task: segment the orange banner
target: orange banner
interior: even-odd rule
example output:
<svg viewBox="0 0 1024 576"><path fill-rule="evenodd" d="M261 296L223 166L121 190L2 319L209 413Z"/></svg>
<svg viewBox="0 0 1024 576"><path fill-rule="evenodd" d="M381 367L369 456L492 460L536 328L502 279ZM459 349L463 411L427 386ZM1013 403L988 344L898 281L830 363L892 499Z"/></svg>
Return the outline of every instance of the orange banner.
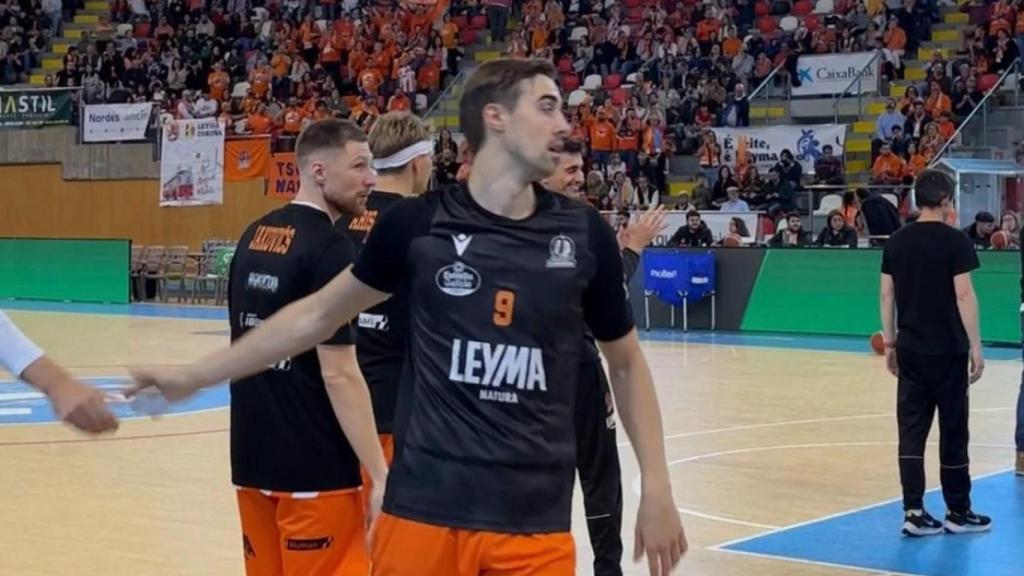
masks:
<svg viewBox="0 0 1024 576"><path fill-rule="evenodd" d="M226 181L241 181L267 178L268 166L270 158L270 138L246 138L246 139L225 140L225 165L224 172Z"/></svg>
<svg viewBox="0 0 1024 576"><path fill-rule="evenodd" d="M267 195L271 197L289 199L294 198L298 191L299 185L299 173L294 153L275 153L269 163Z"/></svg>

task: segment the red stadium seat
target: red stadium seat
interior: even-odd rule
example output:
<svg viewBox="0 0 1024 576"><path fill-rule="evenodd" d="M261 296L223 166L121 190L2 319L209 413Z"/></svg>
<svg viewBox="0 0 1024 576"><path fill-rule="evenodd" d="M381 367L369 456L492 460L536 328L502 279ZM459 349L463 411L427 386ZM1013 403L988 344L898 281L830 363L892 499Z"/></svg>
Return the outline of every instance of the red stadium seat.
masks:
<svg viewBox="0 0 1024 576"><path fill-rule="evenodd" d="M1000 75L994 74L986 74L981 76L978 80L977 85L979 91L986 92L992 88L998 81Z"/></svg>
<svg viewBox="0 0 1024 576"><path fill-rule="evenodd" d="M460 30L468 27L468 18L464 15L459 15L452 18L452 21Z"/></svg>
<svg viewBox="0 0 1024 576"><path fill-rule="evenodd" d="M800 0L794 4L791 14L798 16L804 16L810 14L813 10L814 7L810 0Z"/></svg>
<svg viewBox="0 0 1024 576"><path fill-rule="evenodd" d="M604 78L602 87L606 90L613 90L618 88L621 84L621 75L617 74L608 74Z"/></svg>
<svg viewBox="0 0 1024 576"><path fill-rule="evenodd" d="M641 0L626 0L625 2L625 6L627 9L636 7L641 6Z"/></svg>
<svg viewBox="0 0 1024 576"><path fill-rule="evenodd" d="M777 29L778 26L775 18L770 16L763 16L757 19L757 26L761 33L766 35L774 33Z"/></svg>
<svg viewBox="0 0 1024 576"><path fill-rule="evenodd" d="M758 1L755 6L755 14L758 16L765 16L770 14L771 10L770 6L767 2L763 1Z"/></svg>
<svg viewBox="0 0 1024 576"><path fill-rule="evenodd" d="M568 74L573 72L573 63L571 58L563 58L558 61L557 66L558 72L564 74Z"/></svg>
<svg viewBox="0 0 1024 576"><path fill-rule="evenodd" d="M611 102L616 106L624 106L629 100L630 96L630 92L627 88L620 87L610 92L610 96Z"/></svg>
<svg viewBox="0 0 1024 576"><path fill-rule="evenodd" d="M812 32L820 27L821 23L819 17L813 14L811 14L804 17L803 20L808 30Z"/></svg>
<svg viewBox="0 0 1024 576"><path fill-rule="evenodd" d="M476 31L470 28L466 28L459 31L459 43L463 46L475 44L477 41L477 35Z"/></svg>
<svg viewBox="0 0 1024 576"><path fill-rule="evenodd" d="M560 74L560 84L563 91L570 92L580 87L580 81L578 76L574 73Z"/></svg>
<svg viewBox="0 0 1024 576"><path fill-rule="evenodd" d="M473 16L468 27L479 30L484 29L488 27L488 20L486 16L482 15Z"/></svg>

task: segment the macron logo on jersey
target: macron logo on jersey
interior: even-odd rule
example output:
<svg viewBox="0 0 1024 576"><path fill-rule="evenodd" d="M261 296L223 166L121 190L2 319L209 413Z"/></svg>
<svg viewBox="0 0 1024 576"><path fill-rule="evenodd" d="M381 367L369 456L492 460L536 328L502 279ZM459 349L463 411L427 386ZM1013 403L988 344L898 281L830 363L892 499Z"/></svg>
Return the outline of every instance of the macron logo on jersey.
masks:
<svg viewBox="0 0 1024 576"><path fill-rule="evenodd" d="M460 234L451 236L454 243L457 255L461 257L469 245L472 240L473 236L460 233Z"/></svg>
<svg viewBox="0 0 1024 576"><path fill-rule="evenodd" d="M454 382L477 385L488 388L510 387L520 391L547 390L545 371L542 352L539 348L457 339L452 341L452 349L449 379ZM512 403L519 403L516 393L509 390L494 390L486 389L480 391L480 398L484 400Z"/></svg>

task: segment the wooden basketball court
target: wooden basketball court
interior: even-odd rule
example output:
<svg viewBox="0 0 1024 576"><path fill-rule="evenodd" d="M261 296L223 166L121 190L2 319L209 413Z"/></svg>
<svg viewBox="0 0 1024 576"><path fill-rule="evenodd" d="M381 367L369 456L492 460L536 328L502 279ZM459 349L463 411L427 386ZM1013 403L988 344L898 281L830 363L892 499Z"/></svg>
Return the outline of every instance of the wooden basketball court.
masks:
<svg viewBox="0 0 1024 576"><path fill-rule="evenodd" d="M855 558L835 567L809 560L768 558L720 545L886 502L900 496L896 465L895 382L864 342L833 343L785 337L693 336L686 342L665 334L643 344L655 375L662 408L676 501L683 514L692 549L677 574L709 576L778 576L913 573L859 566ZM88 440L41 416L40 400L14 390L9 374L1 374L8 388L0 388L0 491L8 496L0 504L0 575L67 576L119 576L242 575L242 546L228 461L228 412L215 401L158 420L126 419L117 435L100 440ZM8 313L32 337L78 376L99 378L114 387L130 364L182 364L228 342L223 310L208 309L208 319L153 316L154 307L17 306ZM1014 409L1020 378L1020 351L1004 350L989 356L985 378L972 389L972 475L1001 473L1013 464ZM647 574L646 565L632 565L632 528L636 513L637 465L620 427L625 497L626 574ZM578 490L574 521L580 574L590 574L590 551ZM937 427L930 439L928 458L929 488L938 484ZM1006 510L979 510L995 517L995 532L1020 542L1024 534L1007 534ZM900 515L893 513L887 522L870 528L899 542ZM848 543L853 557L860 553L855 536Z"/></svg>

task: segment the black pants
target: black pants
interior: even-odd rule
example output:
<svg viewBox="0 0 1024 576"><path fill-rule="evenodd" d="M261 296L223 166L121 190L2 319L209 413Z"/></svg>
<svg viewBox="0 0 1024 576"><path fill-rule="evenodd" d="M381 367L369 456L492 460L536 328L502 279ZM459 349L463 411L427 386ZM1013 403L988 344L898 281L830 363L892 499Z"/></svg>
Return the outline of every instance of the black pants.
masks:
<svg viewBox="0 0 1024 576"><path fill-rule="evenodd" d="M622 489L621 474L614 421L614 410L607 378L600 362L588 362L580 366L575 419L577 442L577 465L583 492L585 513L592 547L594 552L594 576L622 576L621 561L623 550L621 536L622 514Z"/></svg>
<svg viewBox="0 0 1024 576"><path fill-rule="evenodd" d="M966 354L934 356L925 356L901 349L897 354L899 369L897 414L899 430L899 467L903 491L904 509L922 509L925 486L924 454L927 439L937 408L939 416L941 483L948 511L964 512L970 509L971 478L969 472L968 443L969 439L968 422L968 358Z"/></svg>

